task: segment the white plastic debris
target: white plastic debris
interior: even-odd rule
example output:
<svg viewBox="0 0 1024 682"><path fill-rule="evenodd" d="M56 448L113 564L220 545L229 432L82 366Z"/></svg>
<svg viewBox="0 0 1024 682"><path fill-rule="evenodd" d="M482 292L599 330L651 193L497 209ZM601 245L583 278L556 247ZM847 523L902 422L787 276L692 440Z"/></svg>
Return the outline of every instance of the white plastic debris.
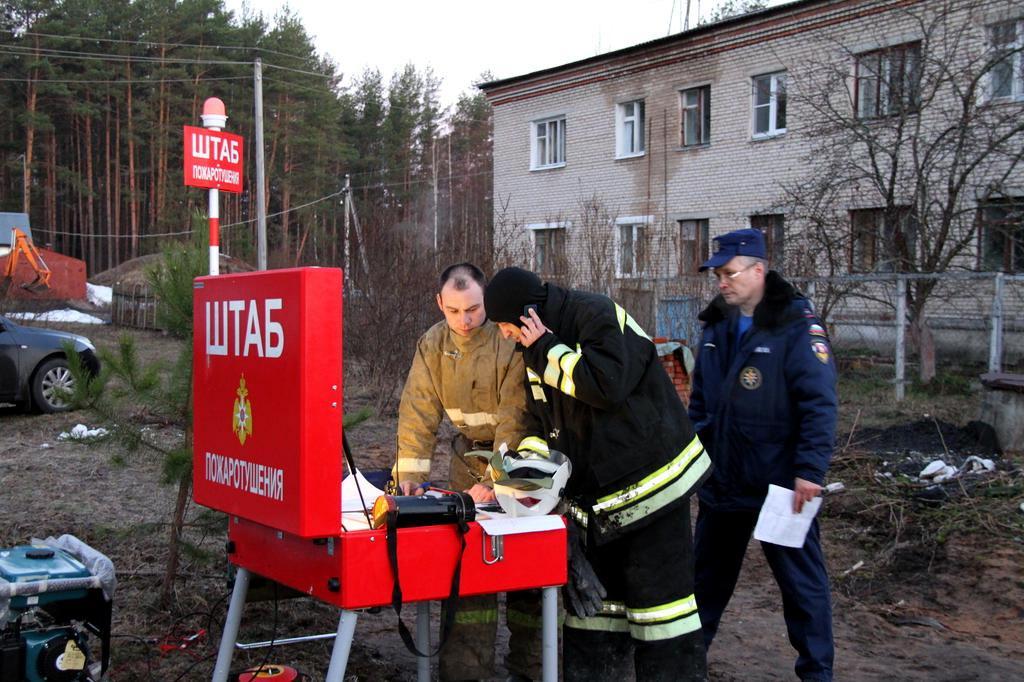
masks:
<svg viewBox="0 0 1024 682"><path fill-rule="evenodd" d="M947 465L943 460L935 460L931 462L920 472L919 477L923 479L928 478L932 478L938 475L946 469Z"/></svg>
<svg viewBox="0 0 1024 682"><path fill-rule="evenodd" d="M76 441L89 440L105 436L109 433L104 427L97 427L91 430L83 424L78 424L68 432L63 432L58 436L58 440L65 441L71 440Z"/></svg>
<svg viewBox="0 0 1024 682"><path fill-rule="evenodd" d="M983 473L996 470L995 463L990 459L986 459L973 455L965 460L963 467L964 473Z"/></svg>
<svg viewBox="0 0 1024 682"><path fill-rule="evenodd" d="M851 567L843 572L843 576L848 575L862 568L866 563L862 560L857 562Z"/></svg>
<svg viewBox="0 0 1024 682"><path fill-rule="evenodd" d="M823 487L823 494L833 494L841 492L845 490L845 486L843 482L834 482L827 485Z"/></svg>
<svg viewBox="0 0 1024 682"><path fill-rule="evenodd" d="M943 470L934 476L933 481L939 483L950 480L958 476L960 472L957 467L948 464Z"/></svg>

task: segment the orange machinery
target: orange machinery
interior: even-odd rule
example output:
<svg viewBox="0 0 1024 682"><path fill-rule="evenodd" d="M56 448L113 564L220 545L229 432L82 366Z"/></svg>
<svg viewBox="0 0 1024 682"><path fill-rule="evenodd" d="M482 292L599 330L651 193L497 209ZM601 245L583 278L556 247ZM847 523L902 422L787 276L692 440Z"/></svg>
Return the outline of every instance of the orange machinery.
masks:
<svg viewBox="0 0 1024 682"><path fill-rule="evenodd" d="M25 232L17 228L12 228L10 247L0 280L0 297L5 297L13 281L20 259L24 259L35 273L35 277L32 281L21 284L21 287L29 291L36 292L49 288L51 272L39 252Z"/></svg>

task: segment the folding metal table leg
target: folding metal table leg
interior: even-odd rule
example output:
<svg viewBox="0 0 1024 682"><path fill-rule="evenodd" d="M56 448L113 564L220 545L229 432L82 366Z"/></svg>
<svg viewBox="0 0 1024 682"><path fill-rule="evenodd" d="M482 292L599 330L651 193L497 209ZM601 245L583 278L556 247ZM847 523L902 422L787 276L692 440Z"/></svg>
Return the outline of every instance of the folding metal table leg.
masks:
<svg viewBox="0 0 1024 682"><path fill-rule="evenodd" d="M543 682L557 682L559 676L558 663L558 634L557 611L557 587L544 587L542 595L542 668Z"/></svg>
<svg viewBox="0 0 1024 682"><path fill-rule="evenodd" d="M417 603L417 626L416 643L421 652L428 652L431 650L430 633L430 605L429 601L422 601ZM417 682L430 682L430 667L431 657L425 657L417 656Z"/></svg>
<svg viewBox="0 0 1024 682"><path fill-rule="evenodd" d="M343 682L345 672L353 638L358 613L342 609L326 679L326 682Z"/></svg>
<svg viewBox="0 0 1024 682"><path fill-rule="evenodd" d="M239 567L236 574L233 588L213 675L212 682L227 682L229 672L242 615L244 610L250 575L247 569Z"/></svg>

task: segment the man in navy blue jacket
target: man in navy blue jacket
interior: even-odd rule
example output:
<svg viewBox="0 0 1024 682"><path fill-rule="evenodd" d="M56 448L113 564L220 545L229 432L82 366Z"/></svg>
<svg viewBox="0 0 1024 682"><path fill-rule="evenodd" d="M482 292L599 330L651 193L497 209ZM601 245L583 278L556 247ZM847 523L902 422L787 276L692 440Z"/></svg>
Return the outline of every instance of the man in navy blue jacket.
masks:
<svg viewBox="0 0 1024 682"><path fill-rule="evenodd" d="M827 333L813 311L811 303L776 272L768 270L763 234L757 229L741 229L716 238L717 250L699 270L713 270L720 293L699 316L704 326L694 376L689 415L714 464L713 473L699 491L699 512L696 528L696 595L706 646L710 646L738 578L745 551L770 483L794 490L794 512L820 493L834 446L837 405L835 364ZM816 520L802 549L762 543L763 550L783 596L783 608L790 641L797 650L796 674L803 680L831 680L834 654L829 584Z"/></svg>

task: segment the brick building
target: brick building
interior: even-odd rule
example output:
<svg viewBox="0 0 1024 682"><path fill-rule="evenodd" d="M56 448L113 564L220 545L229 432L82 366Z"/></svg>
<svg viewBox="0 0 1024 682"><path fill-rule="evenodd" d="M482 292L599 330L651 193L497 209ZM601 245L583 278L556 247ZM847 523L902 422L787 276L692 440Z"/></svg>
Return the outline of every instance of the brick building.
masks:
<svg viewBox="0 0 1024 682"><path fill-rule="evenodd" d="M493 107L495 238L498 260L526 265L554 280L611 294L657 335L690 336L696 308L711 295L710 281L695 274L715 235L747 225L764 229L774 265L790 276L965 270L1024 272L1024 168L1018 154L1024 147L1024 5L1006 0L800 0L576 62L481 85ZM955 177L961 181L956 198L944 206L929 193ZM832 310L837 318L855 316L858 303L846 302ZM947 158L965 148L973 151L962 158ZM945 226L949 244L936 242ZM965 163L975 163L969 173L956 170Z"/></svg>

